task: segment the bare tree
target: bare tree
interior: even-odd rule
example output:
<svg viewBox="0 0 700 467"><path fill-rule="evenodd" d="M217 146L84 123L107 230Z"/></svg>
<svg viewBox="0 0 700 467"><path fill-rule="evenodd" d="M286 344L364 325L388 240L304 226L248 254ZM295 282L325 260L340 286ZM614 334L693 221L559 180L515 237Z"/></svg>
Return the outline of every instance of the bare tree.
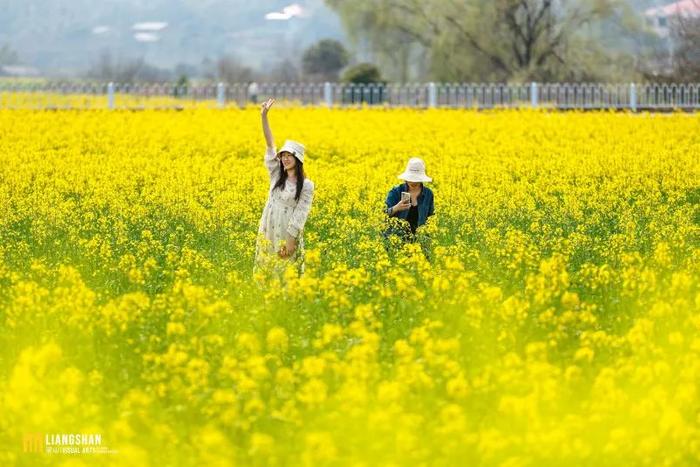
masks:
<svg viewBox="0 0 700 467"><path fill-rule="evenodd" d="M299 66L294 62L288 59L286 59L281 62L274 65L264 78L268 81L275 82L294 82L300 80L300 73Z"/></svg>
<svg viewBox="0 0 700 467"><path fill-rule="evenodd" d="M669 36L664 38L660 37L654 33L655 40L650 48L652 51L650 59L640 67L646 79L653 81L670 82L700 82L700 16L689 11L676 11L668 20ZM697 11L700 11L700 0L691 0Z"/></svg>
<svg viewBox="0 0 700 467"><path fill-rule="evenodd" d="M159 82L168 80L172 78L172 71L161 69L146 63L143 58L138 58L123 60L114 60L110 52L105 49L100 55L96 62L91 65L85 74L87 78L105 81L112 81L120 83L149 82Z"/></svg>
<svg viewBox="0 0 700 467"><path fill-rule="evenodd" d="M411 32L405 32L395 17L390 4L373 0L356 0L349 2L342 0L325 0L329 5L337 11L345 27L348 37L355 48L359 50L361 54L366 56L365 60L375 63L381 63L382 69L387 77L395 81L406 82L410 80L415 73L422 74L425 70L425 59L424 54L426 49L421 41Z"/></svg>
<svg viewBox="0 0 700 467"><path fill-rule="evenodd" d="M674 72L674 78L681 81L700 81L700 15L694 14L679 14L673 19L671 36L675 45L672 60ZM696 11L700 12L700 0L691 0L696 8Z"/></svg>
<svg viewBox="0 0 700 467"><path fill-rule="evenodd" d="M255 77L252 69L240 63L238 59L231 55L225 55L220 57L212 67L211 62L207 62L205 66L209 66L209 70L205 71L205 75L208 79L221 81L229 83L251 82Z"/></svg>

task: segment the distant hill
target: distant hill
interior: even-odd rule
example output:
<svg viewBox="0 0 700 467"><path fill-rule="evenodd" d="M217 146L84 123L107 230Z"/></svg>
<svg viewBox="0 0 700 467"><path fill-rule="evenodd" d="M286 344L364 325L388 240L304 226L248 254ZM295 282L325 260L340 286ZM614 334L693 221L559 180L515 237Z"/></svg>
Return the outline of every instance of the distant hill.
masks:
<svg viewBox="0 0 700 467"><path fill-rule="evenodd" d="M178 64L200 65L205 57L214 60L225 53L233 55L249 66L259 69L275 65L286 58L298 58L305 47L322 38L344 39L342 28L336 14L325 6L321 0L33 0L0 0L0 46L7 44L16 51L22 64L34 67L48 74L72 74L83 71L106 50L118 59L144 58L146 62L159 67L172 68ZM265 20L268 12L279 18L291 16L289 20ZM286 10L292 15L285 15L283 9L295 3L299 6Z"/></svg>

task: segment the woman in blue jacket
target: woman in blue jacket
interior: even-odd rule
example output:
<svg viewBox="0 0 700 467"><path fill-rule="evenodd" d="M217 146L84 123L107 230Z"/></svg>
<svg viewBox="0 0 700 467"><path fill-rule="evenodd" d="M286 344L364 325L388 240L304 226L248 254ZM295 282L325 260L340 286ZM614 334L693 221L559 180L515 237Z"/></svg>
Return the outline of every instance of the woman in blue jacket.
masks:
<svg viewBox="0 0 700 467"><path fill-rule="evenodd" d="M425 162L419 158L411 158L408 162L406 169L398 178L405 182L394 187L389 191L385 203L385 213L391 218L397 218L404 222L389 221L389 227L384 231L384 236L387 240L392 234L396 234L404 241L415 242L415 235L418 227L425 224L429 216L434 215L434 207L433 192L423 184L433 180L426 175ZM402 193L409 193L402 197Z"/></svg>

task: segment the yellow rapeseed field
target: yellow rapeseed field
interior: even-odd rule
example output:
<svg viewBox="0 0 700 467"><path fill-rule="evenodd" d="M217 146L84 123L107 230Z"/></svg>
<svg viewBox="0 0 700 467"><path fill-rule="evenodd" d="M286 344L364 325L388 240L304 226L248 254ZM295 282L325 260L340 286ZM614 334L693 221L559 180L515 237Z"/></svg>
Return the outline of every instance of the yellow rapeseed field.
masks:
<svg viewBox="0 0 700 467"><path fill-rule="evenodd" d="M256 231L268 190L259 108L165 111L0 111L0 465L310 465L555 465L698 465L700 459L700 115L503 111L274 108L269 117L278 144L288 137L306 144L305 172L315 183L314 203L306 228L306 272L261 284L252 275ZM383 200L410 156L424 158L435 195L435 214L418 235L433 240L430 263L413 243L389 258L381 241ZM26 433L97 433L115 453L71 455L23 452Z"/></svg>

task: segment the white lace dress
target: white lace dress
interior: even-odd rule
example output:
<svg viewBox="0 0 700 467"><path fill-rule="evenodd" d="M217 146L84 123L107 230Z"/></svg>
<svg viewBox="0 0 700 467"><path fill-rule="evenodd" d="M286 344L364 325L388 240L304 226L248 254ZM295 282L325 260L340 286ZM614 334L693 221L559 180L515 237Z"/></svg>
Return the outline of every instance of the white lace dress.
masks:
<svg viewBox="0 0 700 467"><path fill-rule="evenodd" d="M269 172L270 180L268 198L260 220L256 245L255 270L263 266L278 268L284 268L289 260L280 260L278 253L283 242L290 235L297 239L297 249L290 259L298 265L300 272L303 272L303 257L304 249L303 230L311 208L314 189L314 184L308 178L304 180L303 187L299 200L295 200L296 184L287 180L283 190L273 188L279 178L281 169L280 164L276 156L276 149L268 148L264 157L265 165Z"/></svg>

